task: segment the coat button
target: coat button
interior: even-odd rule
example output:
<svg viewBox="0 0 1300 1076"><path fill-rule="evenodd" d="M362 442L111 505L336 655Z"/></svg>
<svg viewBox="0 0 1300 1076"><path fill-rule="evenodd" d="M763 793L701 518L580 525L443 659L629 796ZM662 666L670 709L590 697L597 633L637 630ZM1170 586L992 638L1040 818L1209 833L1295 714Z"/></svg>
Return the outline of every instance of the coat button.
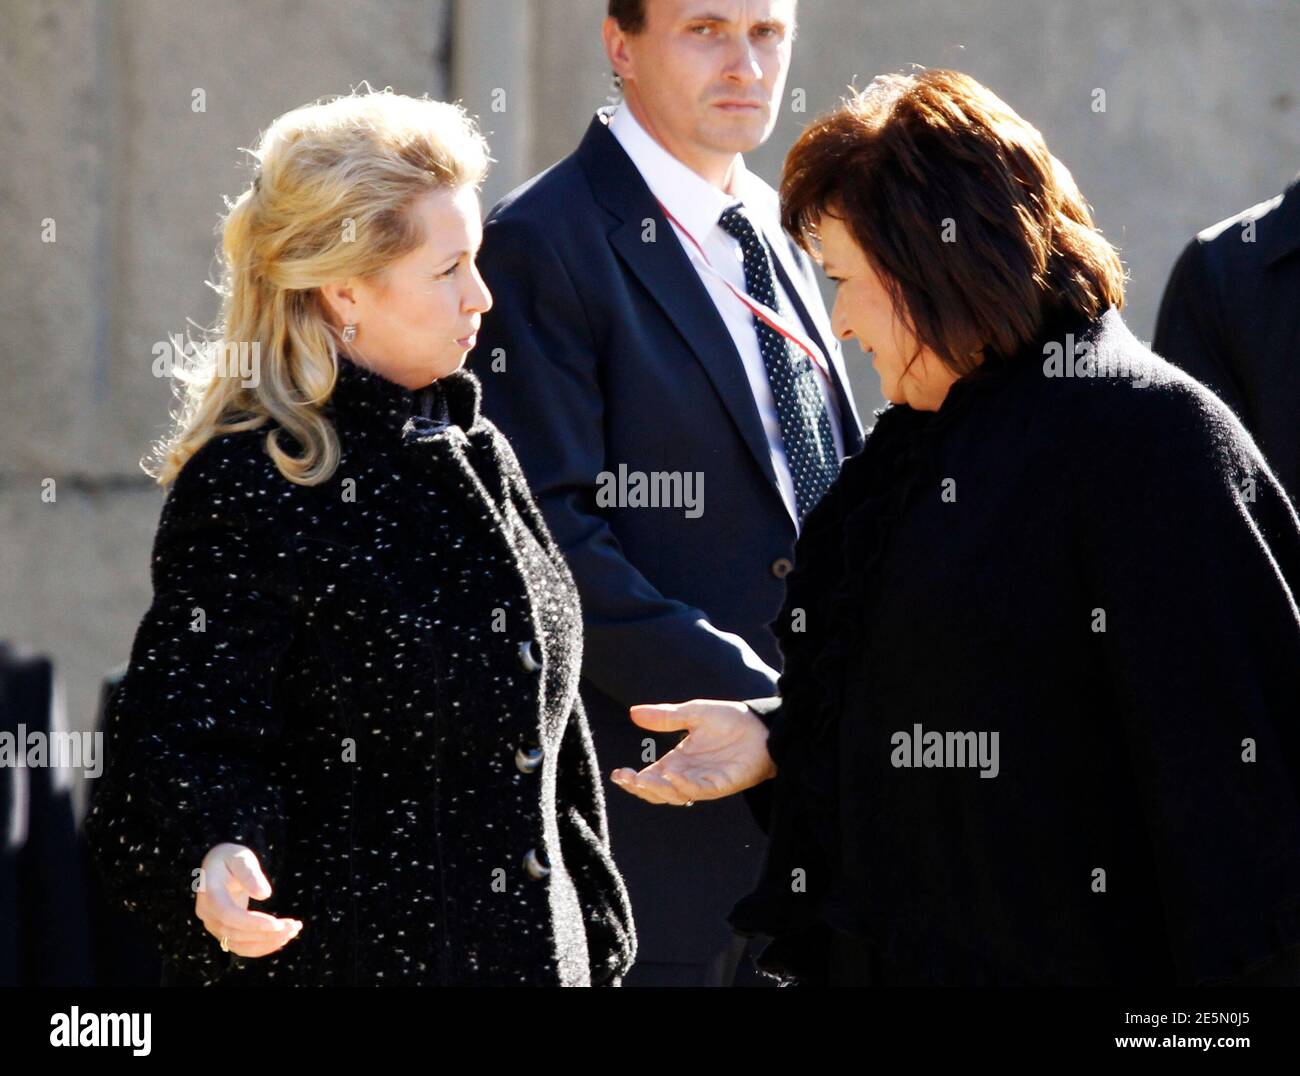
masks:
<svg viewBox="0 0 1300 1076"><path fill-rule="evenodd" d="M779 557L771 564L771 571L774 576L779 579L785 578L793 568L793 564L791 560L784 557Z"/></svg>
<svg viewBox="0 0 1300 1076"><path fill-rule="evenodd" d="M516 751L515 763L519 771L526 774L533 773L540 766L543 755L543 749L539 747L521 747Z"/></svg>
<svg viewBox="0 0 1300 1076"><path fill-rule="evenodd" d="M546 879L550 872L550 867L545 861L545 857L535 848L528 851L523 860L523 864L530 877L536 880Z"/></svg>
<svg viewBox="0 0 1300 1076"><path fill-rule="evenodd" d="M527 640L519 645L518 656L521 667L527 672L532 673L537 671L542 667L535 656L533 642L532 640Z"/></svg>

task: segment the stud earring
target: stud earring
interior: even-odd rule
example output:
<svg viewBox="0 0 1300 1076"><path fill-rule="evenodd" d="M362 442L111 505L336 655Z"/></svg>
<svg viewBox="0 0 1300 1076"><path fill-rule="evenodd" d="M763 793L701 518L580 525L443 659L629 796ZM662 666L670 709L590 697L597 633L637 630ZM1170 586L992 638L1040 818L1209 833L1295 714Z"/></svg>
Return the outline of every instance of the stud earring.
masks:
<svg viewBox="0 0 1300 1076"><path fill-rule="evenodd" d="M348 342L355 340L357 333L357 325L354 323L347 323L344 328L341 335L343 341Z"/></svg>

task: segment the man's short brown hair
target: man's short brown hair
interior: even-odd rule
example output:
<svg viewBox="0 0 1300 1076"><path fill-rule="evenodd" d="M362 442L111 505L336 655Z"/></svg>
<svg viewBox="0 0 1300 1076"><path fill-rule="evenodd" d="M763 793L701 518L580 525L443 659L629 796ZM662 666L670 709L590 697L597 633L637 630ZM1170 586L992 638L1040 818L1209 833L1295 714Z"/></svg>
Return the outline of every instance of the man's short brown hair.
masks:
<svg viewBox="0 0 1300 1076"><path fill-rule="evenodd" d="M644 30L646 22L646 0L609 0L607 12L609 16L615 18L621 30L628 34L638 34Z"/></svg>
<svg viewBox="0 0 1300 1076"><path fill-rule="evenodd" d="M841 220L891 292L896 315L950 368L963 375L979 364L972 354L982 349L1008 357L1033 340L1049 317L1060 314L1092 319L1123 302L1124 271L1114 247L1100 234L1069 171L1049 152L1040 132L975 79L955 71L938 69L915 74L882 76L805 129L786 159L781 185L782 222L807 250L823 213Z"/></svg>
<svg viewBox="0 0 1300 1076"><path fill-rule="evenodd" d="M609 0L608 9L608 15L616 20L621 30L628 34L638 34L644 29L646 20L646 0Z"/></svg>

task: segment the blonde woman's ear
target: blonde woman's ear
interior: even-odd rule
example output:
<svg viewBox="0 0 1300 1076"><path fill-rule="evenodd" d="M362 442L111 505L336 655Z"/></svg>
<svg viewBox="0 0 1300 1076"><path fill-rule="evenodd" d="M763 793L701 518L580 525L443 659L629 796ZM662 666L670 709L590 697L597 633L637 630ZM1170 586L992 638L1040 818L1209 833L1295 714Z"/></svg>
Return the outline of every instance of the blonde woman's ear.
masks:
<svg viewBox="0 0 1300 1076"><path fill-rule="evenodd" d="M320 286L319 290L326 313L335 328L357 323L356 310L357 305L352 287L349 282L329 282Z"/></svg>

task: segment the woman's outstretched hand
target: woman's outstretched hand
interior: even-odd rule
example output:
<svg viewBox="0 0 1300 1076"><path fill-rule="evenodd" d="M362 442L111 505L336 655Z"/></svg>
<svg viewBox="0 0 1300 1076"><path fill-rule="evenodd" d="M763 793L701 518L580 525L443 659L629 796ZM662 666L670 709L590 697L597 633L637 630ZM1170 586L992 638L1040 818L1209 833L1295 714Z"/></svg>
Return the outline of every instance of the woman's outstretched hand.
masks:
<svg viewBox="0 0 1300 1076"><path fill-rule="evenodd" d="M683 806L698 800L717 799L740 792L776 775L776 768L766 749L768 728L743 702L694 700L678 704L638 705L630 708L631 719L639 726L657 732L684 730L689 734L668 753L639 772L626 766L612 771L610 778L624 790L650 802Z"/></svg>
<svg viewBox="0 0 1300 1076"><path fill-rule="evenodd" d="M229 951L243 957L261 957L276 951L297 936L303 925L300 920L275 917L266 913L248 910L249 899L265 900L271 896L271 887L254 852L245 846L232 843L214 845L202 862L202 884L196 893L195 912L209 932L220 941L224 936Z"/></svg>

